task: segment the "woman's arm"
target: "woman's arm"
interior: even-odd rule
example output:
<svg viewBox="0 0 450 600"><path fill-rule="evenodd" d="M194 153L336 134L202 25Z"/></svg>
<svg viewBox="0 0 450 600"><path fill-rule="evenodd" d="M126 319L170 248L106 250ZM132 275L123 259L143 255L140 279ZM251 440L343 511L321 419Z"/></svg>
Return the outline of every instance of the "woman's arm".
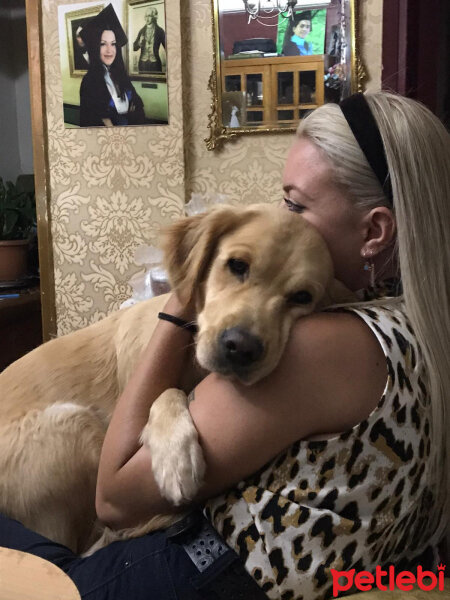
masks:
<svg viewBox="0 0 450 600"><path fill-rule="evenodd" d="M297 440L332 437L350 429L366 418L380 401L387 379L387 365L381 346L367 325L356 315L332 313L317 313L301 319L296 324L280 363L273 373L252 387L236 386L222 378L219 394L215 382L219 376L211 375L197 386L190 410L200 438L207 466L207 476L198 498L205 499L217 495L255 472Z"/></svg>
<svg viewBox="0 0 450 600"><path fill-rule="evenodd" d="M135 470L137 466L149 477L151 493L160 494L151 474L150 456L140 451L139 439L143 429L148 422L150 407L162 392L169 388L178 387L181 376L186 367L187 351L193 340L190 332L165 321L159 321L149 343L137 368L131 377L115 408L105 437L100 460L97 484L96 506L100 519L106 522L115 521L116 508L122 504L122 497L134 492L132 484L129 489L128 473ZM190 320L192 314L190 310L181 306L176 296L172 294L163 310L186 320ZM161 500L161 512L166 508L166 502ZM127 518L134 517L131 511ZM136 523L141 520L137 514Z"/></svg>
<svg viewBox="0 0 450 600"><path fill-rule="evenodd" d="M195 399L189 407L199 435L207 464L206 480L196 500L202 500L220 493L256 471L295 441L316 435L324 437L347 430L367 417L379 401L386 381L387 369L382 349L370 329L357 316L337 313L321 313L300 319L295 325L280 363L273 373L253 386L247 387L214 374L210 375L195 388ZM109 430L102 457L99 488L108 502L97 504L100 518L113 527L131 527L154 515L175 511L161 496L152 475L149 450L136 444L140 429L122 431L120 435L136 435L127 452L109 469L105 470L106 448L116 443L117 427L123 428L115 413L115 428ZM135 419L131 406L139 394L134 382L133 387L127 390L128 408L132 413L127 419ZM142 366L142 373L157 374L156 365ZM141 416L147 419L149 399L143 402L146 407ZM153 360L150 353L146 359Z"/></svg>
<svg viewBox="0 0 450 600"><path fill-rule="evenodd" d="M103 77L89 72L83 78L80 88L80 124L82 127L91 126L114 126L108 116L108 103L110 99L110 95L108 91Z"/></svg>

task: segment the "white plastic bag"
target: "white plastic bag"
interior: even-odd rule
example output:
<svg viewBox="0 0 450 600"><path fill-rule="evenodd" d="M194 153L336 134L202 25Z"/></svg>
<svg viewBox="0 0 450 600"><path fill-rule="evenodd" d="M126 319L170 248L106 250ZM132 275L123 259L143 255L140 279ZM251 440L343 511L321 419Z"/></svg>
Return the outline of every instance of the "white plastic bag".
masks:
<svg viewBox="0 0 450 600"><path fill-rule="evenodd" d="M187 216L190 216L204 212L210 208L215 205L220 204L226 203L228 196L225 194L210 194L192 193L190 201L185 205L185 211Z"/></svg>
<svg viewBox="0 0 450 600"><path fill-rule="evenodd" d="M165 270L162 267L162 254L161 250L152 245L148 246L142 246L136 248L134 260L137 264L144 266L143 270L137 273L130 278L129 283L133 290L132 296L121 304L120 308L126 308L146 299L169 292L170 288Z"/></svg>
<svg viewBox="0 0 450 600"><path fill-rule="evenodd" d="M144 245L136 248L134 259L136 264L141 265L145 268L131 277L129 283L133 290L132 296L121 304L119 308L125 308L133 305L141 301L169 292L170 288L166 273L162 266L162 251L156 247L151 245ZM207 195L198 193L193 193L190 200L185 207L186 216L190 216L204 212L211 207L217 204L221 204L227 201L227 195L223 194L211 194Z"/></svg>

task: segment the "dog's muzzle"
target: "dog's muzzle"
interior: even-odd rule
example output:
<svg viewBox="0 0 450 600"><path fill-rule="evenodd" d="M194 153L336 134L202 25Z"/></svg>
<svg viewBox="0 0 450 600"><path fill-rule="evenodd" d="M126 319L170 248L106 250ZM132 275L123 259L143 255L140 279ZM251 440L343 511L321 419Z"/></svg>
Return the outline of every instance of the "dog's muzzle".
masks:
<svg viewBox="0 0 450 600"><path fill-rule="evenodd" d="M225 330L220 334L218 342L219 356L220 362L225 365L237 374L243 371L247 371L251 366L262 358L264 351L264 347L262 341L256 336L244 329L239 327L234 327Z"/></svg>

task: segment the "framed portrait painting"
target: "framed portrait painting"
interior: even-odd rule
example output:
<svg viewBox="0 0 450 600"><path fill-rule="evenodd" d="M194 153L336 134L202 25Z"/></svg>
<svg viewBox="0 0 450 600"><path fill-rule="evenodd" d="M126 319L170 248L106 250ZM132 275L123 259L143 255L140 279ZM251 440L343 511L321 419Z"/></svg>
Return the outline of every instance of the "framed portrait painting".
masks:
<svg viewBox="0 0 450 600"><path fill-rule="evenodd" d="M84 44L79 34L83 27L105 7L104 3L65 13L65 26L67 38L67 52L69 59L70 76L82 76L87 72L89 58Z"/></svg>
<svg viewBox="0 0 450 600"><path fill-rule="evenodd" d="M133 79L166 81L167 75L166 45L165 0L127 0L127 33L129 40L127 48L127 60L128 72Z"/></svg>
<svg viewBox="0 0 450 600"><path fill-rule="evenodd" d="M277 35L277 52L286 56L304 56L309 55L324 54L325 50L325 37L327 13L327 9L307 10L295 10L292 22L279 16Z"/></svg>

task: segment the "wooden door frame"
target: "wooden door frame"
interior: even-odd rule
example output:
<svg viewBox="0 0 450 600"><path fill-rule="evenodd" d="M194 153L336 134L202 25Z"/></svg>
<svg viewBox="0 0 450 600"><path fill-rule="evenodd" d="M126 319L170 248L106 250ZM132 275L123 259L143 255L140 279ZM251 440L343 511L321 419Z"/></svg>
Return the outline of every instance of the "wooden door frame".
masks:
<svg viewBox="0 0 450 600"><path fill-rule="evenodd" d="M43 342L57 335L53 254L51 228L49 166L48 155L48 132L46 115L42 20L42 0L26 0L26 15L31 112L33 154L36 201L40 280L42 321Z"/></svg>
<svg viewBox="0 0 450 600"><path fill-rule="evenodd" d="M382 88L395 91L423 102L435 113L437 106L438 77L439 71L439 48L441 33L441 22L440 17L443 13L443 2L449 0L429 0L425 3L421 0L384 0L383 6L382 81Z"/></svg>

